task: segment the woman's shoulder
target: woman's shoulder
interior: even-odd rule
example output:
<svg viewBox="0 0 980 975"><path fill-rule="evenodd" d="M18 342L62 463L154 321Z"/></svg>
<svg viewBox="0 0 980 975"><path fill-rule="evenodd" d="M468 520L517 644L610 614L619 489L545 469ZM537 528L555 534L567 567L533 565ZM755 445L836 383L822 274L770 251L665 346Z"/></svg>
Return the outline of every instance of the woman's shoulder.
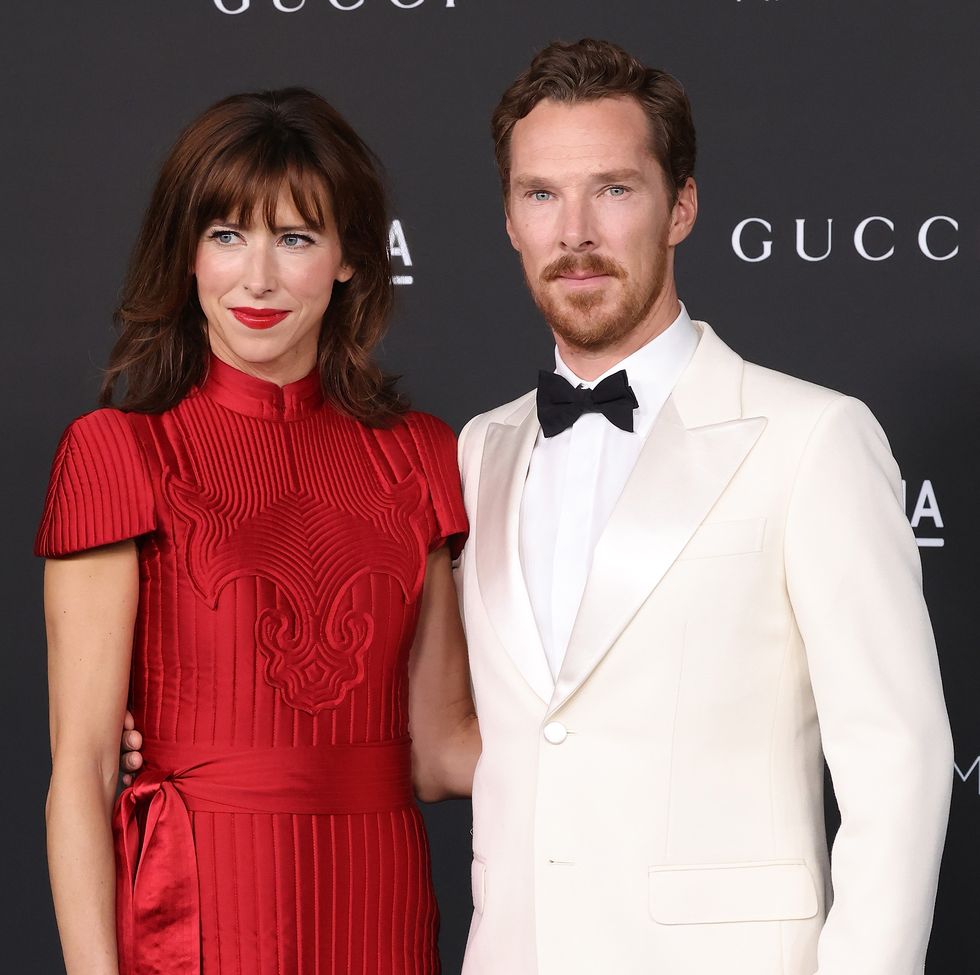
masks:
<svg viewBox="0 0 980 975"><path fill-rule="evenodd" d="M68 424L62 435L58 453L74 454L79 461L86 460L112 466L139 466L142 456L133 419L134 415L113 407L103 407L78 416Z"/></svg>
<svg viewBox="0 0 980 975"><path fill-rule="evenodd" d="M392 429L393 434L403 440L409 440L418 453L419 459L424 467L434 466L438 468L449 466L456 471L456 434L448 423L432 414L420 411L410 410L401 416Z"/></svg>
<svg viewBox="0 0 980 975"><path fill-rule="evenodd" d="M133 435L132 431L131 414L115 407L101 407L80 415L71 421L65 429L65 435L76 437L86 438L100 435L128 437Z"/></svg>
<svg viewBox="0 0 980 975"><path fill-rule="evenodd" d="M415 410L411 410L402 415L400 420L413 437L424 439L435 444L450 444L455 450L456 435L451 426L446 422L433 414Z"/></svg>

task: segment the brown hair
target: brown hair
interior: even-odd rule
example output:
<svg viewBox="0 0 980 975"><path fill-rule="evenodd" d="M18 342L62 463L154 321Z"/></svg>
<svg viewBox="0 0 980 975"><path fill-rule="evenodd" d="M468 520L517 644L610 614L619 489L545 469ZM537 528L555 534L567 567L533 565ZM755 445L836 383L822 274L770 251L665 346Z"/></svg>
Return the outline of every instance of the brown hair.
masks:
<svg viewBox="0 0 980 975"><path fill-rule="evenodd" d="M511 135L516 122L527 116L538 103L546 99L567 103L594 101L605 97L628 96L637 99L649 119L652 137L652 152L665 172L672 197L694 173L696 154L696 137L689 101L681 84L669 73L644 66L640 61L612 42L584 38L573 44L554 42L539 52L525 71L506 90L493 114L491 126L498 168L505 198L509 195Z"/></svg>
<svg viewBox="0 0 980 975"><path fill-rule="evenodd" d="M207 374L208 348L205 322L194 284L193 269L198 239L210 222L231 219L247 224L258 207L267 225L273 226L280 192L287 188L305 222L322 230L333 211L345 262L356 270L349 282L335 284L319 336L318 363L325 394L344 412L372 426L387 425L408 406L370 356L385 331L393 300L386 201L378 160L345 120L325 100L305 88L233 95L215 104L185 129L163 164L135 246L115 321L120 331L101 387L100 404L111 405L120 379L126 384L121 409L155 413L174 407Z"/></svg>

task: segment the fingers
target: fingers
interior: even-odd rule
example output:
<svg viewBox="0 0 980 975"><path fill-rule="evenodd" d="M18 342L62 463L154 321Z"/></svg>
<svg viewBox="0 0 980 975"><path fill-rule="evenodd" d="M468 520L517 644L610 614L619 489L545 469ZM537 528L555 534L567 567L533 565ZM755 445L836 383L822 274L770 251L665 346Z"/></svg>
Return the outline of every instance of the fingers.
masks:
<svg viewBox="0 0 980 975"><path fill-rule="evenodd" d="M140 753L143 742L142 736L135 728L135 724L132 713L127 710L124 720L124 729L121 736L121 748L122 754L120 765L123 772L122 779L123 785L127 787L132 784L134 778L133 774L143 766L143 759Z"/></svg>

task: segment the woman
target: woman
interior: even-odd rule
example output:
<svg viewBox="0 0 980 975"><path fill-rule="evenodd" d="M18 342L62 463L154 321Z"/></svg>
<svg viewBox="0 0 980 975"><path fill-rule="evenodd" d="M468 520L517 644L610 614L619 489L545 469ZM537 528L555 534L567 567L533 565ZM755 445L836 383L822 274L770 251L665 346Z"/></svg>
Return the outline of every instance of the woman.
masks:
<svg viewBox="0 0 980 975"><path fill-rule="evenodd" d="M424 829L412 792L427 800L468 793L479 747L450 562L466 531L451 431L440 420L410 411L369 357L383 330L392 300L384 196L372 154L332 107L307 90L228 97L184 131L163 167L137 243L118 318L121 328L97 410L70 424L56 455L36 552L46 557L45 604L48 631L53 768L47 811L52 888L68 974L420 973L438 972L437 923ZM118 731L127 702L143 735L144 769L110 814L117 781ZM121 410L109 407L122 384Z"/></svg>

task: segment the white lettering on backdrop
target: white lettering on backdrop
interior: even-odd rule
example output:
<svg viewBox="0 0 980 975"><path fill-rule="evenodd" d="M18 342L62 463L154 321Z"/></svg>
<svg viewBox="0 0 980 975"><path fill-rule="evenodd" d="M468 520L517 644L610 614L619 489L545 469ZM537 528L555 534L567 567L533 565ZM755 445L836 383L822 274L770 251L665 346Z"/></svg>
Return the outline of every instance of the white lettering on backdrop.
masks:
<svg viewBox="0 0 980 975"><path fill-rule="evenodd" d="M895 235L899 225L890 217L874 215L862 219L854 229L852 241L854 250L864 261L877 262L889 260L896 255ZM734 227L731 238L732 250L740 260L750 263L764 262L773 256L775 244L773 223L761 217L750 217L742 220ZM935 215L927 219L919 226L915 236L918 250L924 257L934 262L950 261L959 254L959 245L949 235L959 233L959 221L947 215ZM833 217L823 220L825 237L817 230L807 231L807 218L796 218L795 223L795 250L800 259L813 263L822 262L831 256L833 248ZM865 240L870 229L871 239L878 238L877 244ZM934 235L945 240L933 240Z"/></svg>
<svg viewBox="0 0 980 975"><path fill-rule="evenodd" d="M222 14L235 15L247 12L252 5L252 0L213 0L214 5ZM306 6L306 0L272 0L273 7L279 12L290 13L299 11ZM361 9L365 4L367 0L328 0L330 6L337 10L347 12ZM422 6L427 0L387 0L388 4L402 10L411 10ZM429 0L443 5L445 9L456 9L456 0Z"/></svg>

